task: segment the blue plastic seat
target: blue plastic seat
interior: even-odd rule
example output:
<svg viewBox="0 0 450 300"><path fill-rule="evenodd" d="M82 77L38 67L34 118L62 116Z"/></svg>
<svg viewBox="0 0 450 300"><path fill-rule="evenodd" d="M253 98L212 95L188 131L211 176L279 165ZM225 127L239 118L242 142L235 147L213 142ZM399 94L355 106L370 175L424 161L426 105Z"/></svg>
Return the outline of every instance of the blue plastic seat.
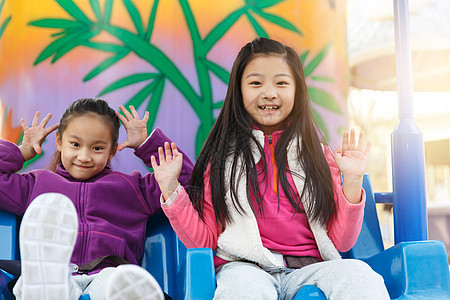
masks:
<svg viewBox="0 0 450 300"><path fill-rule="evenodd" d="M367 194L364 220L361 232L355 245L349 252L341 253L344 258L362 259L384 278L391 299L450 299L450 276L446 252L443 242L437 241L403 242L385 250L383 244L375 204L375 198L370 181L370 177L366 174L363 185ZM200 299L204 300L213 298L215 287L215 278L213 262L213 255L211 249L202 248L196 249L186 249L177 237L165 216L161 214L151 218L149 222L143 257L141 263L156 279L164 291L174 299ZM5 259L17 259L17 237L16 217L0 212L0 253L6 252ZM321 290L315 286L307 285L302 288L294 300L304 299L313 300L326 299ZM0 280L3 295L8 295L3 283L11 279L2 271ZM88 294L79 299L89 299Z"/></svg>

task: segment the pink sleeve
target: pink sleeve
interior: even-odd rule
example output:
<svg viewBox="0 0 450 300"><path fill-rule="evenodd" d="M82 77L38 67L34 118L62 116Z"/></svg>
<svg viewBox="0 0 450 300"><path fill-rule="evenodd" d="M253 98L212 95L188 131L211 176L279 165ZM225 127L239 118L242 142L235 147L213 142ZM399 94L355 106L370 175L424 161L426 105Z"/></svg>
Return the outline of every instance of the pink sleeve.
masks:
<svg viewBox="0 0 450 300"><path fill-rule="evenodd" d="M209 169L207 169L205 173L205 201L203 211L204 220L202 220L190 201L189 196L182 186L174 201L168 205L162 205L163 210L177 235L186 247L189 248L206 247L214 249L217 247L217 239L222 230L216 223L214 211L211 201L209 184Z"/></svg>
<svg viewBox="0 0 450 300"><path fill-rule="evenodd" d="M335 162L333 154L329 148L325 146L324 153L327 161L329 165L332 178L334 195L337 211L336 215L329 223L327 227L328 229L328 235L334 244L338 251L345 252L351 249L355 244L360 232L364 215L364 209L366 196L363 188L362 191L362 201L357 204L352 204L348 202L343 192L341 172Z"/></svg>

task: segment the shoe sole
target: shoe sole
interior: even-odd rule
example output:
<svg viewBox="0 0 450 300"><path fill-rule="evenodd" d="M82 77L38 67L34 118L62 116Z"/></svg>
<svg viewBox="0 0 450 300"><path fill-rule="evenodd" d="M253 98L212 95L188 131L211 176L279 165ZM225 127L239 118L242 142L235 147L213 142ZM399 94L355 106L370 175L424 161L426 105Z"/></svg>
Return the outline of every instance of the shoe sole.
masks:
<svg viewBox="0 0 450 300"><path fill-rule="evenodd" d="M137 299L144 300L164 300L164 295L156 279L147 271L143 268L136 265L122 265L118 266L107 282L106 289L106 300L133 300Z"/></svg>
<svg viewBox="0 0 450 300"><path fill-rule="evenodd" d="M22 299L44 300L53 299L64 300L69 298L69 282L71 274L69 272L69 265L75 243L77 238L78 224L78 219L76 210L71 200L67 197L61 194L55 193L48 193L41 195L34 199L27 209L23 217L20 228L19 237L22 265Z"/></svg>

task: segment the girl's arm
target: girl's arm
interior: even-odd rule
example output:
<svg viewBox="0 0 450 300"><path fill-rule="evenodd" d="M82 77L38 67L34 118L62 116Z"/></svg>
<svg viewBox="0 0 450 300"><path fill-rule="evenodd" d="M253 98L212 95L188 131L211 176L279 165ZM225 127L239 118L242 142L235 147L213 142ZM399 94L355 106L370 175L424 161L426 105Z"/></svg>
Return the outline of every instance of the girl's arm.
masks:
<svg viewBox="0 0 450 300"><path fill-rule="evenodd" d="M222 229L216 224L214 210L209 195L209 186L205 184L205 200L203 210L203 219L201 219L198 213L193 206L186 191L178 184L178 177L183 159L183 155L179 152L174 143L169 146L169 143L165 143L163 148L159 147L159 165L153 155L150 159L155 173L155 177L161 189L163 206L163 210L170 221L172 226L180 239L188 248L199 247L208 247L214 249L217 247L217 240ZM208 182L209 173L207 169L205 173L205 183Z"/></svg>
<svg viewBox="0 0 450 300"><path fill-rule="evenodd" d="M334 158L330 148L325 148L325 156L329 165L333 183L333 188L337 212L334 218L328 223L328 235L338 250L342 252L348 251L355 244L360 232L364 215L365 193L362 187L362 180L367 164L370 148L370 144L367 145L365 151L363 151L365 146L364 141L364 133L360 134L358 146L356 146L354 129L350 131L350 145L348 142L348 132L344 133L343 144L335 152Z"/></svg>
<svg viewBox="0 0 450 300"><path fill-rule="evenodd" d="M17 174L17 172L23 167L23 163L37 155L42 153L41 145L47 136L52 132L58 128L59 124L45 128L52 115L49 114L39 123L40 112L36 112L31 127L28 127L23 119L19 120L24 131L22 143L19 147L14 144L4 140L0 140L0 209L14 213L18 215L23 214L26 208L30 191L33 189L35 178L33 173Z"/></svg>
<svg viewBox="0 0 450 300"><path fill-rule="evenodd" d="M117 112L116 114L124 126L127 132L126 142L121 143L118 147L119 152L125 148L131 148L135 150L135 155L139 157L147 166L151 167L150 157L158 153L158 146L166 142L172 142L158 127L147 137L147 124L149 113L146 111L142 120L140 119L138 114L134 107L130 106L130 112L124 106L120 105L119 107L123 115ZM159 199L161 193L153 174L150 173L140 178L140 189L146 200L150 210L150 215L161 209ZM189 185L189 179L193 168L193 164L187 157L184 159L180 175L180 183L187 189Z"/></svg>

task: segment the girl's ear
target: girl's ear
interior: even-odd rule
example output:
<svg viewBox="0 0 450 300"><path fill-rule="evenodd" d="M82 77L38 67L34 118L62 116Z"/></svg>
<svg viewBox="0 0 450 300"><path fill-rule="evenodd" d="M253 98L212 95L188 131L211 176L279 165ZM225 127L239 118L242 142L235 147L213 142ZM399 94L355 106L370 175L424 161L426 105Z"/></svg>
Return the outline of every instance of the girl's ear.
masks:
<svg viewBox="0 0 450 300"><path fill-rule="evenodd" d="M115 155L117 151L118 146L117 142L114 147L113 145L113 147L109 156L108 162L109 161L115 156Z"/></svg>
<svg viewBox="0 0 450 300"><path fill-rule="evenodd" d="M58 131L57 133L56 131L56 136L55 143L58 151L60 152L62 151L61 138Z"/></svg>

